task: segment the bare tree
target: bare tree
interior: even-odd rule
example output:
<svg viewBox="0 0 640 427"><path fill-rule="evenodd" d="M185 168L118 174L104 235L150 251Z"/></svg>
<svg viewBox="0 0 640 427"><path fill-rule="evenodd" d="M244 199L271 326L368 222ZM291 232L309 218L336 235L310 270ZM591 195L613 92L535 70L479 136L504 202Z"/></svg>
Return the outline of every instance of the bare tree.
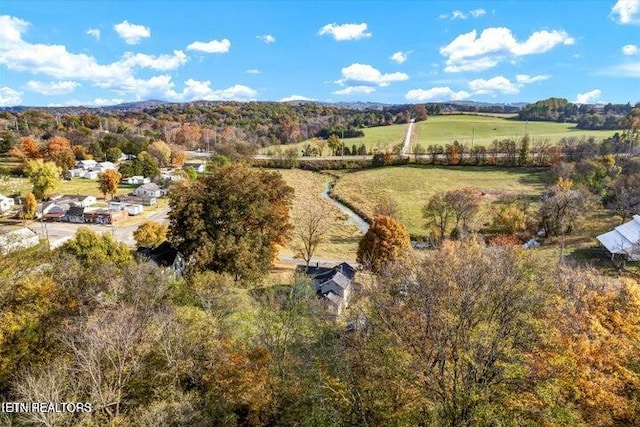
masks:
<svg viewBox="0 0 640 427"><path fill-rule="evenodd" d="M332 222L332 214L330 208L324 202L318 201L307 201L295 221L296 227L294 231L294 240L293 247L297 257L303 259L308 266L319 245L326 241L327 234Z"/></svg>

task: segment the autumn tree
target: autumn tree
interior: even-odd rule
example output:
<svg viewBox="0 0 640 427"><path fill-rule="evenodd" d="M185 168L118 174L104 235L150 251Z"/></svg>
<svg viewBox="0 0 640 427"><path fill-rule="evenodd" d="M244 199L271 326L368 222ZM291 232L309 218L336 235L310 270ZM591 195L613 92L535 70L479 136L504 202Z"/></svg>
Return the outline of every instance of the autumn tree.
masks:
<svg viewBox="0 0 640 427"><path fill-rule="evenodd" d="M41 159L45 156L39 144L33 136L29 136L20 138L18 144L9 151L11 155L18 158L22 160L26 160Z"/></svg>
<svg viewBox="0 0 640 427"><path fill-rule="evenodd" d="M121 161L120 160L122 156L122 152L120 148L116 147L112 147L105 150L105 159L110 162L117 163L115 162Z"/></svg>
<svg viewBox="0 0 640 427"><path fill-rule="evenodd" d="M332 155L340 155L341 153L342 143L339 137L334 133L332 134L331 134L327 140L327 144L331 151L332 151Z"/></svg>
<svg viewBox="0 0 640 427"><path fill-rule="evenodd" d="M451 209L455 222L454 228L460 232L460 225L462 225L462 230L467 230L469 224L477 213L480 207L480 203L481 199L478 190L469 187L461 189L453 190L446 193L445 197L447 202Z"/></svg>
<svg viewBox="0 0 640 427"><path fill-rule="evenodd" d="M99 175L98 180L98 185L100 190L103 194L106 199L107 193L112 197L114 196L118 189L119 184L123 176L116 170L112 169L108 169Z"/></svg>
<svg viewBox="0 0 640 427"><path fill-rule="evenodd" d="M440 249L425 255L424 260L390 266L375 283L367 289L366 296L371 302L369 337L383 352L387 345L394 348L385 368L391 370L400 369L404 393L422 409L410 424L415 425L460 426L482 425L490 419L497 425L507 425L513 415L495 410L505 405L511 395L519 395L521 381L526 378L522 363L538 336L536 317L541 313L542 285L534 283L531 275L523 274L526 264L516 250L502 249L487 251L475 242L461 243L448 242ZM378 381L378 387L386 383ZM390 374L382 373L383 379Z"/></svg>
<svg viewBox="0 0 640 427"><path fill-rule="evenodd" d="M158 163L156 159L146 151L143 151L138 154L137 158L133 160L133 164L140 168L140 171L143 176L151 178L154 178L160 175L160 168Z"/></svg>
<svg viewBox="0 0 640 427"><path fill-rule="evenodd" d="M443 240L453 215L453 211L445 193L437 193L431 197L427 204L423 206L422 213L425 220L425 228L429 229L434 228L439 232L439 239Z"/></svg>
<svg viewBox="0 0 640 427"><path fill-rule="evenodd" d="M369 229L359 243L357 254L357 261L361 264L375 272L379 272L389 263L393 262L404 254L406 250L410 248L410 238L405 226L400 223L396 220L387 216L375 216Z"/></svg>
<svg viewBox="0 0 640 427"><path fill-rule="evenodd" d="M579 188L575 188L572 181L560 178L556 184L546 189L543 194L542 205L539 210L540 224L548 235L562 235L569 234L578 224L583 217L590 200L587 192Z"/></svg>
<svg viewBox="0 0 640 427"><path fill-rule="evenodd" d="M156 247L167 240L168 225L152 221L147 221L140 225L133 233L134 239L136 240L137 246L142 247L152 248Z"/></svg>
<svg viewBox="0 0 640 427"><path fill-rule="evenodd" d="M175 143L182 146L186 147L189 149L194 149L199 145L201 137L201 133L209 130L201 129L198 125L191 123L183 123L177 131L175 135Z"/></svg>
<svg viewBox="0 0 640 427"><path fill-rule="evenodd" d="M294 192L285 182L279 173L256 170L242 164L233 164L213 169L210 175L188 184L175 187L169 194L171 209L169 213L170 223L169 238L173 245L185 255L194 271L207 269L221 273L228 272L238 279L249 280L264 276L277 253L277 245L285 245L292 227L289 221L289 212Z"/></svg>
<svg viewBox="0 0 640 427"><path fill-rule="evenodd" d="M493 219L492 226L495 232L512 236L525 231L527 223L527 217L526 212L516 205L512 203L511 205L503 207L497 213Z"/></svg>
<svg viewBox="0 0 640 427"><path fill-rule="evenodd" d="M52 191L56 189L60 183L60 178L61 170L54 162L44 162L40 159L27 161L25 168L25 172L33 186L33 191L32 191L36 198L41 199L49 195Z"/></svg>
<svg viewBox="0 0 640 427"><path fill-rule="evenodd" d="M308 266L319 245L325 242L331 224L330 211L330 207L323 202L317 202L307 201L302 208L294 221L295 225L293 234L294 238L292 246L297 256L304 260L307 266Z"/></svg>
<svg viewBox="0 0 640 427"><path fill-rule="evenodd" d="M65 243L61 248L62 252L72 255L86 267L88 268L105 261L110 262L119 267L123 267L132 260L132 256L126 245L116 242L110 234L106 233L100 235L92 231L86 227L80 227L73 238Z"/></svg>
<svg viewBox="0 0 640 427"><path fill-rule="evenodd" d="M182 167L186 160L186 156L184 151L175 148L172 150L171 157L171 164L175 167Z"/></svg>
<svg viewBox="0 0 640 427"><path fill-rule="evenodd" d="M152 143L147 147L147 151L157 162L160 167L166 166L170 164L171 156L171 149L164 141L158 140Z"/></svg>
<svg viewBox="0 0 640 427"><path fill-rule="evenodd" d="M24 198L20 214L21 218L25 220L34 218L36 214L37 202L35 197L33 193L29 192Z"/></svg>
<svg viewBox="0 0 640 427"><path fill-rule="evenodd" d="M388 195L383 195L378 201L374 207L374 216L387 216L392 218L398 220L399 206L397 202L392 198Z"/></svg>
<svg viewBox="0 0 640 427"><path fill-rule="evenodd" d="M75 155L68 140L64 137L56 136L47 143L45 159L54 162L63 172L68 170L75 165Z"/></svg>

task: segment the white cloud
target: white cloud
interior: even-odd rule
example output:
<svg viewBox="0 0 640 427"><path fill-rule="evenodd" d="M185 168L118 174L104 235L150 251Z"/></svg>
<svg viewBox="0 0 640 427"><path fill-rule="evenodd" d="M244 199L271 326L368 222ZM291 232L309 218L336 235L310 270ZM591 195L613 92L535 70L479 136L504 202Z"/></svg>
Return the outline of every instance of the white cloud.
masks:
<svg viewBox="0 0 640 427"><path fill-rule="evenodd" d="M375 88L370 86L350 86L343 89L332 92L333 94L340 95L365 94L369 94L375 92Z"/></svg>
<svg viewBox="0 0 640 427"><path fill-rule="evenodd" d="M314 101L314 99L299 95L294 95L296 94L280 99L279 102L299 101Z"/></svg>
<svg viewBox="0 0 640 427"><path fill-rule="evenodd" d="M421 101L455 101L465 99L471 95L467 92L462 90L457 92L448 87L435 87L428 89L413 89L408 91L405 96L407 100L423 102Z"/></svg>
<svg viewBox="0 0 640 427"><path fill-rule="evenodd" d="M640 0L618 0L611 10L611 14L615 20L615 15L617 15L617 22L621 24L629 24L640 25Z"/></svg>
<svg viewBox="0 0 640 427"><path fill-rule="evenodd" d="M108 106L121 104L125 102L125 100L118 98L109 99L101 98L96 98L89 104L87 105L98 106Z"/></svg>
<svg viewBox="0 0 640 427"><path fill-rule="evenodd" d="M469 82L469 87L474 93L479 95L500 93L505 94L517 94L519 91L519 86L503 76L497 76L487 80L483 79L476 79Z"/></svg>
<svg viewBox="0 0 640 427"><path fill-rule="evenodd" d="M371 33L367 31L367 23L353 24L343 24L339 25L335 23L324 25L318 32L319 35L331 35L336 41L359 40L365 38L371 37Z"/></svg>
<svg viewBox="0 0 640 427"><path fill-rule="evenodd" d="M11 106L19 105L22 101L21 97L22 93L11 88L7 87L0 87L0 107Z"/></svg>
<svg viewBox="0 0 640 427"><path fill-rule="evenodd" d="M245 71L245 73L250 74L255 74L253 75L261 74L261 71L258 69L252 68L254 69L249 69Z"/></svg>
<svg viewBox="0 0 640 427"><path fill-rule="evenodd" d="M262 35L256 36L256 38L261 40L268 44L274 43L276 41L275 37L269 34L265 34L267 35Z"/></svg>
<svg viewBox="0 0 640 427"><path fill-rule="evenodd" d="M547 80L552 76L545 74L546 75L541 75L531 76L524 74L518 74L517 76L516 74L516 79L517 83L522 84L527 84L542 81Z"/></svg>
<svg viewBox="0 0 640 427"><path fill-rule="evenodd" d="M638 54L640 50L638 46L633 44L629 44L622 47L622 53L625 55L630 56Z"/></svg>
<svg viewBox="0 0 640 427"><path fill-rule="evenodd" d="M97 40L99 41L101 36L101 31L98 29L93 29L91 28L87 30L86 33L87 34L93 37Z"/></svg>
<svg viewBox="0 0 640 427"><path fill-rule="evenodd" d="M231 43L227 38L222 40L213 40L206 42L196 41L187 46L187 50L192 50L199 51L207 53L227 53L231 47Z"/></svg>
<svg viewBox="0 0 640 427"><path fill-rule="evenodd" d="M22 35L30 25L24 21L8 16L0 16L0 64L13 71L26 72L36 75L44 75L60 81L87 81L96 86L122 94L132 95L139 99L152 96L166 99L172 97L173 83L170 76L162 75L144 79L135 78L136 69L148 68L158 70L168 70L177 68L189 59L182 51L174 51L172 55L152 55L127 53L118 61L108 64L100 64L92 55L70 53L65 46L30 43L23 40ZM33 82L30 87L37 89L53 90ZM56 90L64 90L70 88L68 84L52 88Z"/></svg>
<svg viewBox="0 0 640 427"><path fill-rule="evenodd" d="M565 32L556 30L550 31L545 30L536 32L530 35L528 39L522 42L517 41L508 28L500 27L492 27L484 30L478 38L476 30L458 36L447 45L440 48L440 54L447 57L445 71L449 72L482 71L494 67L509 57L516 57L543 53L560 44L571 45L576 41Z"/></svg>
<svg viewBox="0 0 640 427"><path fill-rule="evenodd" d="M439 20L450 18L451 20L462 19L462 20L466 19L470 16L474 18L478 18L486 14L486 10L480 8L474 9L469 11L468 14L464 13L463 11L457 10L452 11L450 15L445 13L439 15L438 18Z"/></svg>
<svg viewBox="0 0 640 427"><path fill-rule="evenodd" d="M341 72L342 78L335 82L343 86L377 86L382 87L387 86L392 82L408 80L408 74L397 72L384 74L370 65L355 63L347 67L342 68Z"/></svg>
<svg viewBox="0 0 640 427"><path fill-rule="evenodd" d="M175 50L172 55L168 55L164 54L156 56L138 53L134 54L130 52L125 53L124 58L117 63L130 68L136 67L145 68L149 68L163 71L175 69L186 63L188 59L185 53L179 50Z"/></svg>
<svg viewBox="0 0 640 427"><path fill-rule="evenodd" d="M235 100L246 101L254 99L257 93L254 89L246 86L237 84L226 89L212 90L210 81L200 81L192 79L188 79L185 83L185 87L181 93L176 93L175 98L186 101L201 100Z"/></svg>
<svg viewBox="0 0 640 427"><path fill-rule="evenodd" d="M127 44L134 45L139 43L141 39L150 37L151 33L149 28L142 25L131 24L126 20L118 24L114 25L114 29L118 34Z"/></svg>
<svg viewBox="0 0 640 427"><path fill-rule="evenodd" d="M408 54L409 54L413 51L401 52L403 51L399 51L392 54L389 58L389 59L399 64L401 64L405 62L408 58Z"/></svg>
<svg viewBox="0 0 640 427"><path fill-rule="evenodd" d="M600 89L595 89L590 91L583 93L578 94L576 98L575 103L580 104L589 104L597 102L598 98L600 98L600 97L602 93Z"/></svg>
<svg viewBox="0 0 640 427"><path fill-rule="evenodd" d="M68 94L74 91L80 84L74 81L59 81L49 82L35 81L31 80L33 81L28 81L26 85L28 89L32 91L46 96L53 95L63 95Z"/></svg>

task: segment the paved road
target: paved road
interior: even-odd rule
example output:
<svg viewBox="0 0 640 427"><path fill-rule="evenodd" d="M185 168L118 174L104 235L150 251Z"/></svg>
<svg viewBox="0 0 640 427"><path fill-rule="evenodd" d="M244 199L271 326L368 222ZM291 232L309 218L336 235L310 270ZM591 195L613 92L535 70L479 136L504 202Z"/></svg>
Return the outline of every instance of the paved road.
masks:
<svg viewBox="0 0 640 427"><path fill-rule="evenodd" d="M168 222L167 214L170 208L165 208L143 219L142 217L139 223L124 226L114 225L82 224L77 224L62 222L55 222L35 223L30 227L35 231L43 238L48 238L52 249L60 246L75 235L79 227L87 227L98 233L111 233L116 240L125 244L130 247L135 247L136 243L133 237L133 233L141 223L148 221L154 221L162 223Z"/></svg>

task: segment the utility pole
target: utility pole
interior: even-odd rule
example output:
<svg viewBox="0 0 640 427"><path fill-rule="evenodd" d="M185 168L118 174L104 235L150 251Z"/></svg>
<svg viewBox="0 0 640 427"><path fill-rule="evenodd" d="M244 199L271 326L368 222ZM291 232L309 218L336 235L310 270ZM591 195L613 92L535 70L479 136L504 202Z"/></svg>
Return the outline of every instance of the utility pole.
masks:
<svg viewBox="0 0 640 427"><path fill-rule="evenodd" d="M475 129L476 128L472 128L472 134L471 149L473 152L474 145Z"/></svg>
<svg viewBox="0 0 640 427"><path fill-rule="evenodd" d="M344 154L344 130L342 130L341 133L342 137L341 138L341 155L343 158Z"/></svg>

